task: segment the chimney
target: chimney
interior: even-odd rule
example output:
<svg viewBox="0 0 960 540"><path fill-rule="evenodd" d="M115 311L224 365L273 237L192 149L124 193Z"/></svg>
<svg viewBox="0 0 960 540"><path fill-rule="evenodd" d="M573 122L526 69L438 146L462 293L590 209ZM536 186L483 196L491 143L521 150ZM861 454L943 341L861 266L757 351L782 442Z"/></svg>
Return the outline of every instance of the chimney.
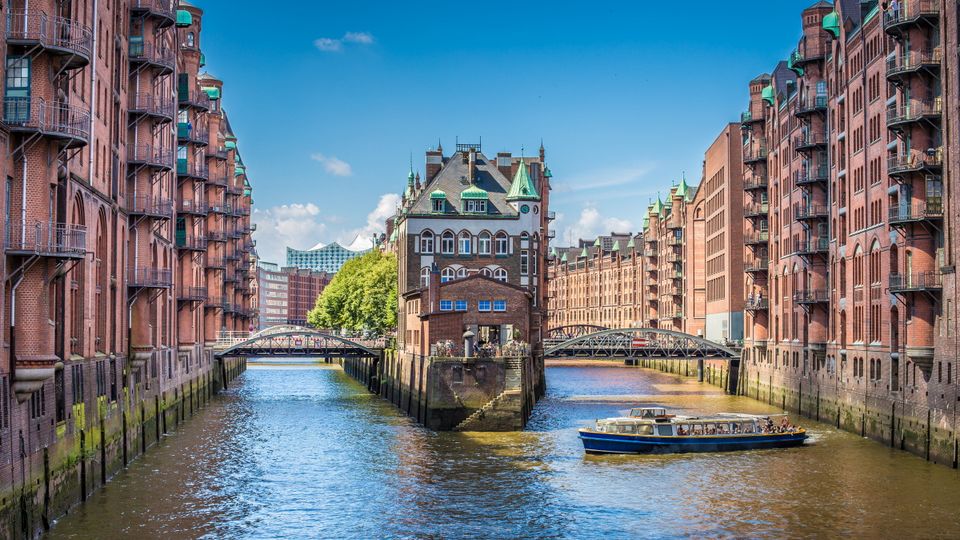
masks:
<svg viewBox="0 0 960 540"><path fill-rule="evenodd" d="M431 183L440 171L443 164L443 157L442 150L438 149L439 150L427 150L426 155L425 184Z"/></svg>
<svg viewBox="0 0 960 540"><path fill-rule="evenodd" d="M496 164L499 171L508 179L512 179L511 169L512 167L512 153L508 152L497 152L497 162Z"/></svg>
<svg viewBox="0 0 960 540"><path fill-rule="evenodd" d="M434 313L439 311L439 301L440 275L439 266L434 262L431 267L428 283L428 289L427 294L429 305L428 313Z"/></svg>
<svg viewBox="0 0 960 540"><path fill-rule="evenodd" d="M471 148L469 152L468 161L469 165L468 168L468 178L470 183L474 184L476 180L476 149Z"/></svg>

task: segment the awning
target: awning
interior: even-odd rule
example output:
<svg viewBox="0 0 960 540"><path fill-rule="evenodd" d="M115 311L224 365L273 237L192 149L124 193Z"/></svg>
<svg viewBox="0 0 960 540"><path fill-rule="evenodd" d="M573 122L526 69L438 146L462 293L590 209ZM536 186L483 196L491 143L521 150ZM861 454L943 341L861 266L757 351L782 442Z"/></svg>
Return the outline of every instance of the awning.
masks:
<svg viewBox="0 0 960 540"><path fill-rule="evenodd" d="M188 27L192 25L192 17L191 13L185 10L177 10L176 27Z"/></svg>

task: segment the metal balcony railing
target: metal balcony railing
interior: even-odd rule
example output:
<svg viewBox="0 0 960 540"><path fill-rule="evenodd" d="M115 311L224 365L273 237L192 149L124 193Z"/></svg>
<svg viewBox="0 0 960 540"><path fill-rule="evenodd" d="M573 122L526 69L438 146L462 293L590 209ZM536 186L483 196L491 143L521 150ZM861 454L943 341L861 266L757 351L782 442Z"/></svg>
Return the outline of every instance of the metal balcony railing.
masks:
<svg viewBox="0 0 960 540"><path fill-rule="evenodd" d="M207 156L218 159L225 160L228 158L228 152L225 148L219 147L215 147L209 146L207 152Z"/></svg>
<svg viewBox="0 0 960 540"><path fill-rule="evenodd" d="M173 168L173 164L174 154L172 150L157 148L147 145L138 145L134 146L128 146L128 163L135 165L143 165L168 170Z"/></svg>
<svg viewBox="0 0 960 540"><path fill-rule="evenodd" d="M68 63L69 67L82 67L89 63L92 51L93 33L90 27L63 17L52 16L35 9L9 11L6 16L6 36L8 44L15 45L39 46L52 52L72 57Z"/></svg>
<svg viewBox="0 0 960 540"><path fill-rule="evenodd" d="M769 231L762 231L756 233L750 234L745 236L744 240L747 245L751 245L766 244L769 240Z"/></svg>
<svg viewBox="0 0 960 540"><path fill-rule="evenodd" d="M942 274L939 272L914 272L909 274L891 274L889 278L889 287L891 292L898 293L902 292L937 291L942 290Z"/></svg>
<svg viewBox="0 0 960 540"><path fill-rule="evenodd" d="M155 197L151 195L139 195L128 197L128 203L127 210L129 215L136 216L145 216L160 219L171 219L173 216L173 203L172 199Z"/></svg>
<svg viewBox="0 0 960 540"><path fill-rule="evenodd" d="M795 66L801 66L804 64L820 60L826 57L829 51L827 45L828 41L823 40L813 43L805 43L791 53L791 60Z"/></svg>
<svg viewBox="0 0 960 540"><path fill-rule="evenodd" d="M752 163L761 161L765 161L768 155L768 151L765 142L761 144L757 144L744 148L743 153L743 161L746 163Z"/></svg>
<svg viewBox="0 0 960 540"><path fill-rule="evenodd" d="M204 235L186 234L181 231L177 231L175 240L175 244L178 249L189 251L204 251L207 247L207 240Z"/></svg>
<svg viewBox="0 0 960 540"><path fill-rule="evenodd" d="M769 300L766 298L760 298L755 297L746 299L744 307L748 311L765 311L769 309Z"/></svg>
<svg viewBox="0 0 960 540"><path fill-rule="evenodd" d="M178 99L179 103L206 111L210 110L211 102L206 92L198 89L193 89L179 88L178 95Z"/></svg>
<svg viewBox="0 0 960 540"><path fill-rule="evenodd" d="M769 258L764 257L751 260L745 262L745 271L749 273L766 273L769 268Z"/></svg>
<svg viewBox="0 0 960 540"><path fill-rule="evenodd" d="M823 253L827 253L829 246L829 239L825 238L811 238L813 239L800 240L796 240L794 244L794 251L799 254L804 255Z"/></svg>
<svg viewBox="0 0 960 540"><path fill-rule="evenodd" d="M896 9L891 7L883 12L883 25L886 32L893 34L897 34L906 29L923 21L930 21L935 20L940 17L940 4L939 0L900 0Z"/></svg>
<svg viewBox="0 0 960 540"><path fill-rule="evenodd" d="M226 260L222 257L211 257L208 253L205 263L205 268L209 269L222 270L226 268Z"/></svg>
<svg viewBox="0 0 960 540"><path fill-rule="evenodd" d="M207 180L209 176L209 168L204 164L192 164L183 159L178 159L177 164L177 174L180 176L189 177L201 180Z"/></svg>
<svg viewBox="0 0 960 540"><path fill-rule="evenodd" d="M172 49L143 41L143 36L130 36L129 41L128 51L130 63L143 63L157 67L166 73L174 70L176 63L176 55L174 50Z"/></svg>
<svg viewBox="0 0 960 540"><path fill-rule="evenodd" d="M9 221L6 225L4 248L8 255L34 255L61 258L81 258L86 256L86 237L87 231L85 226L51 222L35 221L26 223Z"/></svg>
<svg viewBox="0 0 960 540"><path fill-rule="evenodd" d="M195 302L206 301L208 294L206 287L185 287L177 290L177 297L178 301L189 302Z"/></svg>
<svg viewBox="0 0 960 540"><path fill-rule="evenodd" d="M937 98L932 100L913 100L905 104L892 106L887 109L887 123L888 127L896 127L926 119L937 121L941 118L942 112L942 98Z"/></svg>
<svg viewBox="0 0 960 540"><path fill-rule="evenodd" d="M217 230L214 231L208 230L206 234L208 242L225 242L228 240L228 236L226 232Z"/></svg>
<svg viewBox="0 0 960 540"><path fill-rule="evenodd" d="M827 108L828 98L824 95L816 95L812 96L805 96L797 100L796 104L795 115L798 116L802 116L820 112L825 112Z"/></svg>
<svg viewBox="0 0 960 540"><path fill-rule="evenodd" d="M889 210L889 217L888 224L893 225L930 220L938 220L943 218L943 206L942 201L938 200L893 206Z"/></svg>
<svg viewBox="0 0 960 540"><path fill-rule="evenodd" d="M802 151L820 148L826 146L827 142L825 133L813 132L807 132L799 135L794 138L794 148L798 151Z"/></svg>
<svg viewBox="0 0 960 540"><path fill-rule="evenodd" d="M11 131L21 131L36 132L42 135L64 140L68 146L81 146L89 143L90 135L90 110L65 104L55 103L47 103L38 98L24 97L5 97L4 101L3 120Z"/></svg>
<svg viewBox="0 0 960 540"><path fill-rule="evenodd" d="M207 180L207 184L219 187L224 187L224 188L228 186L228 176L223 173L212 172Z"/></svg>
<svg viewBox="0 0 960 540"><path fill-rule="evenodd" d="M826 205L816 204L809 204L805 205L795 205L794 210L794 217L798 220L805 220L824 219L828 217L829 213L829 209Z"/></svg>
<svg viewBox="0 0 960 540"><path fill-rule="evenodd" d="M769 178L765 175L759 177L755 177L745 181L744 184L744 190L747 191L759 190L763 190L767 189L769 185L768 179Z"/></svg>
<svg viewBox="0 0 960 540"><path fill-rule="evenodd" d="M829 300L829 293L825 290L802 290L796 292L793 296L794 301L799 304L806 304L827 303Z"/></svg>
<svg viewBox="0 0 960 540"><path fill-rule="evenodd" d="M135 114L140 114L154 116L171 122L175 114L176 105L171 98L164 98L148 93L142 93L129 95L129 112Z"/></svg>
<svg viewBox="0 0 960 540"><path fill-rule="evenodd" d="M145 13L158 17L162 19L161 24L162 27L168 26L175 22L175 12L176 0L130 0L130 7L131 11L136 14Z"/></svg>
<svg viewBox="0 0 960 540"><path fill-rule="evenodd" d="M201 200L187 199L182 199L182 198L177 201L177 211L179 214L196 215L206 215L208 212L207 204Z"/></svg>
<svg viewBox="0 0 960 540"><path fill-rule="evenodd" d="M799 170L794 173L794 182L796 186L801 186L827 182L829 178L829 170L827 166L823 165Z"/></svg>
<svg viewBox="0 0 960 540"><path fill-rule="evenodd" d="M166 269L147 267L136 268L131 269L128 275L128 286L136 288L170 288L173 284L173 279L172 270Z"/></svg>
<svg viewBox="0 0 960 540"><path fill-rule="evenodd" d="M888 79L895 79L903 77L923 69L939 70L940 65L942 58L942 52L940 48L926 49L914 50L902 55L890 57L887 61L886 68L886 74Z"/></svg>
<svg viewBox="0 0 960 540"><path fill-rule="evenodd" d="M205 302L204 307L207 309L216 309L225 310L225 309L229 303L226 299L220 296L213 296L215 297L208 296Z"/></svg>
<svg viewBox="0 0 960 540"><path fill-rule="evenodd" d="M755 203L753 204L749 204L744 207L744 216L748 218L762 217L766 217L769 212L769 203Z"/></svg>
<svg viewBox="0 0 960 540"><path fill-rule="evenodd" d="M893 156L888 158L887 167L888 174L895 175L921 171L939 171L942 167L942 149L937 149L930 153L922 152L915 152Z"/></svg>

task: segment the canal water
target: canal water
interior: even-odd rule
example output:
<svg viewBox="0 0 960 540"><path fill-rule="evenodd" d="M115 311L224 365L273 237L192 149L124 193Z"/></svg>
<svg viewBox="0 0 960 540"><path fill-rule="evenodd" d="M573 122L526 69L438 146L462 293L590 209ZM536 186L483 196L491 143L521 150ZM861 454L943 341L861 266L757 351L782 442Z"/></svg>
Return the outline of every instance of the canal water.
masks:
<svg viewBox="0 0 960 540"><path fill-rule="evenodd" d="M636 403L654 403L691 413L730 411L761 413L776 410L747 398L726 396L716 388L687 379L643 369L602 364L547 367L548 395L538 404L526 432L505 434L433 433L418 426L332 366L251 366L233 387L68 516L61 518L49 535L53 538L207 538L554 537L558 538L689 537L801 537L845 534L863 537L960 537L960 477L957 472L822 424L794 418L810 430L813 439L803 448L732 453L653 456L585 456L575 431L597 418L621 414Z"/></svg>

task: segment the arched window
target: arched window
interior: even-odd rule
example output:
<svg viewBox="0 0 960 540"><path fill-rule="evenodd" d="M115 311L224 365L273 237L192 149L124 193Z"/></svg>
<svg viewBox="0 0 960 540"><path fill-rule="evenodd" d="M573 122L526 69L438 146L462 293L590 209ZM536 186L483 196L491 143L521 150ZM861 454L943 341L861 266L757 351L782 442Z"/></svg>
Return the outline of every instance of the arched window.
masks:
<svg viewBox="0 0 960 540"><path fill-rule="evenodd" d="M421 268L420 275L420 286L423 288L429 287L430 267L425 267Z"/></svg>
<svg viewBox="0 0 960 540"><path fill-rule="evenodd" d="M496 280L504 282L508 281L508 275L506 270L502 268L497 268L494 272L493 276Z"/></svg>
<svg viewBox="0 0 960 540"><path fill-rule="evenodd" d="M454 252L455 239L454 235L451 231L447 231L442 234L441 240L441 253L447 255L452 255Z"/></svg>
<svg viewBox="0 0 960 540"><path fill-rule="evenodd" d="M459 280L459 278L463 278L467 276L467 270L465 267L461 267L456 270L456 276Z"/></svg>
<svg viewBox="0 0 960 540"><path fill-rule="evenodd" d="M504 255L508 254L509 248L509 242L508 235L502 231L497 234L496 238L495 247L495 251L496 255Z"/></svg>
<svg viewBox="0 0 960 540"><path fill-rule="evenodd" d="M470 233L466 231L462 231L459 236L458 249L458 253L462 255L472 254L471 245L471 237Z"/></svg>
<svg viewBox="0 0 960 540"><path fill-rule="evenodd" d="M433 253L434 249L434 236L432 232L428 230L421 232L420 239L420 252L424 254L429 254Z"/></svg>
<svg viewBox="0 0 960 540"><path fill-rule="evenodd" d="M478 237L477 247L478 249L478 254L483 255L490 255L491 251L491 235L487 232L482 232Z"/></svg>
<svg viewBox="0 0 960 540"><path fill-rule="evenodd" d="M193 32L189 32L187 35L186 42L187 47L193 48L195 45L195 36Z"/></svg>
<svg viewBox="0 0 960 540"><path fill-rule="evenodd" d="M455 273L454 269L450 267L447 267L442 270L441 275L441 284L455 279Z"/></svg>
<svg viewBox="0 0 960 540"><path fill-rule="evenodd" d="M480 270L481 275L488 277L493 277L493 271L490 269L485 267Z"/></svg>

